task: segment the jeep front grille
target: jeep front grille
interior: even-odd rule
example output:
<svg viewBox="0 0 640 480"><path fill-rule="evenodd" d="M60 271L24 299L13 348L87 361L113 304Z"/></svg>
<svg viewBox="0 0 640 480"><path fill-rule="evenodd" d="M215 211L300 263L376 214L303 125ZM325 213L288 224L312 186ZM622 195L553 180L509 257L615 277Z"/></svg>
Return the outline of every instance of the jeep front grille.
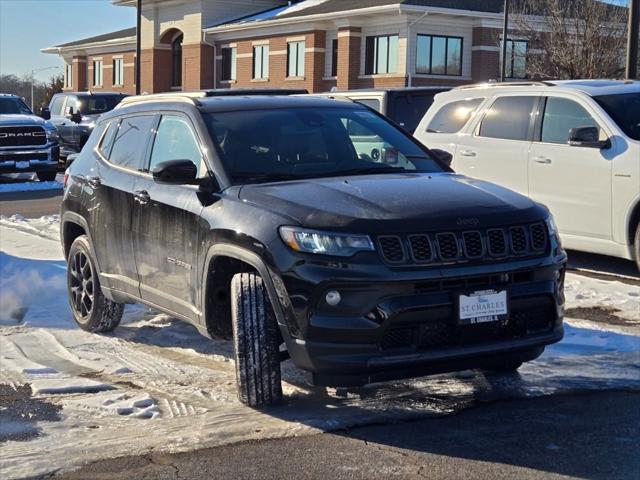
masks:
<svg viewBox="0 0 640 480"><path fill-rule="evenodd" d="M548 233L546 227L542 222L528 225L521 225L504 228L450 232L439 232L405 235L378 236L378 245L384 261L392 265L453 263L522 257L540 256L546 253L548 245Z"/></svg>
<svg viewBox="0 0 640 480"><path fill-rule="evenodd" d="M9 126L7 127L0 127L0 147L18 147L41 146L47 143L46 133L43 127L37 126Z"/></svg>

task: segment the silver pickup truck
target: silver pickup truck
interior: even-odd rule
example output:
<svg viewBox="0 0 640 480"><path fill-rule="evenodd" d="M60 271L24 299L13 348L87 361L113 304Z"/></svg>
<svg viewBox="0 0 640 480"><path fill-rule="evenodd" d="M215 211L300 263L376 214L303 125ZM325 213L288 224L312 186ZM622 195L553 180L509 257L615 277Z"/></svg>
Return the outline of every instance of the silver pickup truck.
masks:
<svg viewBox="0 0 640 480"><path fill-rule="evenodd" d="M53 124L35 115L22 99L14 95L0 94L0 173L35 172L41 181L49 181L54 180L58 169L59 155L60 151L57 132Z"/></svg>

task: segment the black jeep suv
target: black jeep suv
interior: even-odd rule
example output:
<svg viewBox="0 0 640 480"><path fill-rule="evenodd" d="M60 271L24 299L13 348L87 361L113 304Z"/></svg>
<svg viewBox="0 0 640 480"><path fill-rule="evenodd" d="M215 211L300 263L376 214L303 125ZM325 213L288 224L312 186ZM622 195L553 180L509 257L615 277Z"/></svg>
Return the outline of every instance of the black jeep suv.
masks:
<svg viewBox="0 0 640 480"><path fill-rule="evenodd" d="M364 105L313 97L256 96L208 97L204 94L133 97L100 118L84 150L66 173L60 237L68 260L68 286L71 309L79 327L92 332L108 332L119 324L125 303L140 302L195 325L203 335L233 338L240 401L256 407L281 400L280 360L288 356L320 386L354 386L390 379L472 368L512 370L542 354L545 346L563 338L563 283L566 258L548 209L504 188L456 174L430 156L428 149ZM365 145L358 138L363 131L368 132Z"/></svg>

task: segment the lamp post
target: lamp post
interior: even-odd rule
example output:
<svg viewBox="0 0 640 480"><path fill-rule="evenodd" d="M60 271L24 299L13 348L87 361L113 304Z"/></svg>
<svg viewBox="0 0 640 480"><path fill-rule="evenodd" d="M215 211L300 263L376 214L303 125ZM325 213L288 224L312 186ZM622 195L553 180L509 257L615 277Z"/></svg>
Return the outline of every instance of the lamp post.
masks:
<svg viewBox="0 0 640 480"><path fill-rule="evenodd" d="M626 78L630 80L637 79L638 77L638 41L640 25L640 0L630 0L629 7L628 43L626 65Z"/></svg>
<svg viewBox="0 0 640 480"><path fill-rule="evenodd" d="M30 101L31 105L31 110L34 111L34 76L36 72L38 72L55 69L59 69L63 68L59 66L54 66L52 67L47 67L39 69L32 69L31 72L31 97Z"/></svg>
<svg viewBox="0 0 640 480"><path fill-rule="evenodd" d="M141 70L140 66L141 62L141 16L142 0L137 0L137 16L136 39L136 58L135 67L136 89L136 94L140 96L141 88Z"/></svg>
<svg viewBox="0 0 640 480"><path fill-rule="evenodd" d="M503 28L502 51L502 58L500 72L500 78L501 82L504 82L506 78L507 52L508 34L508 28L509 6L509 0L504 0L504 23Z"/></svg>

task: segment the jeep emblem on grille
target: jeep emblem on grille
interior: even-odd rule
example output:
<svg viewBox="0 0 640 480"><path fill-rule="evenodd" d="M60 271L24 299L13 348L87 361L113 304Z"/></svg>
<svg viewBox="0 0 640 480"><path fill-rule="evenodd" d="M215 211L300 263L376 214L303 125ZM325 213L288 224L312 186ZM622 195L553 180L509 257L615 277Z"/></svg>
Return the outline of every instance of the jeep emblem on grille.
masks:
<svg viewBox="0 0 640 480"><path fill-rule="evenodd" d="M468 217L470 218L463 218L461 217L457 219L457 225L460 226L477 226L480 222L478 218Z"/></svg>

